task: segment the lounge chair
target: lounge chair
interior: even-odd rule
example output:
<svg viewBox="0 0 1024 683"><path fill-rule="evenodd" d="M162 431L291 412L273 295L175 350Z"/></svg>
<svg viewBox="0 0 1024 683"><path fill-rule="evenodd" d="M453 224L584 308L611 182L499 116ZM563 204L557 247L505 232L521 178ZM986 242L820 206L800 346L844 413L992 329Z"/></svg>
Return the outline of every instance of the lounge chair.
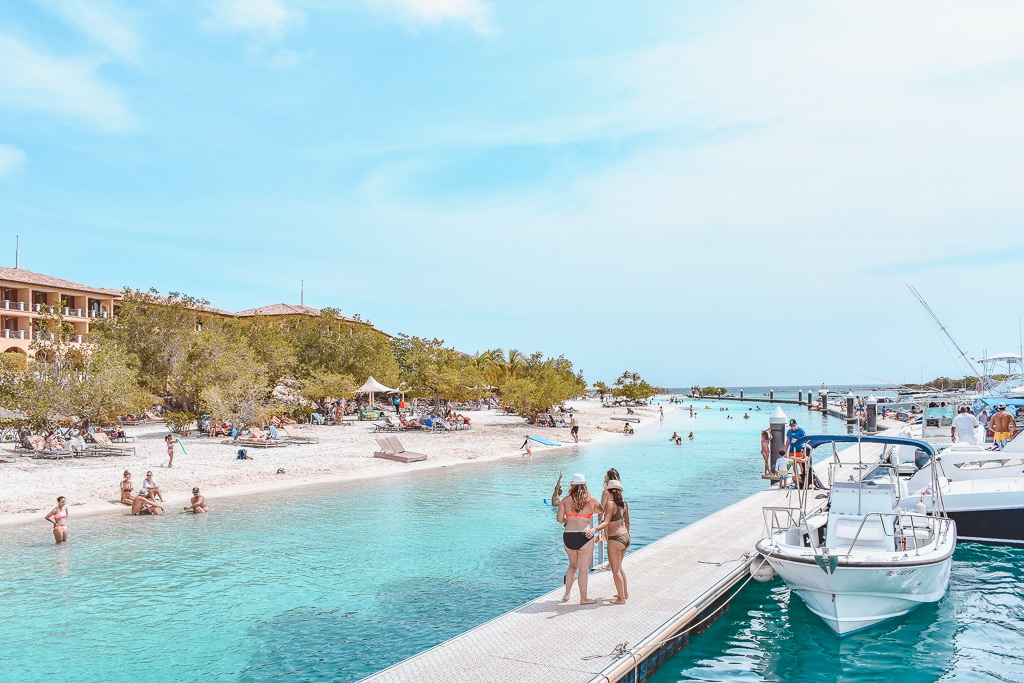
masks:
<svg viewBox="0 0 1024 683"><path fill-rule="evenodd" d="M260 448L281 447L287 445L283 440L271 438L260 429L254 426L249 426L251 437L240 437L229 443L235 443Z"/></svg>
<svg viewBox="0 0 1024 683"><path fill-rule="evenodd" d="M307 443L314 444L319 442L319 437L313 436L306 436L298 433L295 427L291 425L282 425L281 428L292 442L299 443Z"/></svg>
<svg viewBox="0 0 1024 683"><path fill-rule="evenodd" d="M376 437L376 440L380 446L381 450L374 453L375 458L394 460L399 462L408 463L420 461L427 459L427 455L422 453L406 451L397 436L387 436L383 437Z"/></svg>
<svg viewBox="0 0 1024 683"><path fill-rule="evenodd" d="M129 454L134 455L136 450L134 446L116 444L111 441L107 434L101 431L96 431L91 435L96 447L86 449L85 454L111 454L124 455Z"/></svg>
<svg viewBox="0 0 1024 683"><path fill-rule="evenodd" d="M27 439L31 445L31 449L26 448L23 443L18 447L24 450L30 450L34 458L41 459L56 459L72 457L74 454L70 448L66 448L62 450L58 451L49 450L45 448L45 441L43 437L38 435L28 436Z"/></svg>
<svg viewBox="0 0 1024 683"><path fill-rule="evenodd" d="M406 420L400 417L399 418L399 422L402 429L409 430L420 430L424 429L424 426L416 422Z"/></svg>
<svg viewBox="0 0 1024 683"><path fill-rule="evenodd" d="M16 450L10 451L0 449L0 462L6 462L11 463L16 462L19 455Z"/></svg>
<svg viewBox="0 0 1024 683"><path fill-rule="evenodd" d="M400 425L398 425L391 421L390 417L385 415L382 423L375 423L373 432L396 432L401 431Z"/></svg>

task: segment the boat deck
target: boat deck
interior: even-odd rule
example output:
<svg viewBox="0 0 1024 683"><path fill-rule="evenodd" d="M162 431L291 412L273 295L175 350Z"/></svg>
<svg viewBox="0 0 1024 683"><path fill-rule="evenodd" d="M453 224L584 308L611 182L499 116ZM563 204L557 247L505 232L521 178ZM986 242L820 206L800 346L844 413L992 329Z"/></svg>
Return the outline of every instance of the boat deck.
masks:
<svg viewBox="0 0 1024 683"><path fill-rule="evenodd" d="M591 573L589 595L600 599L597 605L579 606L577 587L572 591L575 602L561 603L561 587L489 622L363 680L368 683L464 681L480 682L541 681L548 683L581 683L594 680L617 681L629 674L635 666L655 668L666 648L680 630L699 621L703 613L714 610L730 588L747 576L755 544L764 535L763 506L798 505L792 491L763 490L627 556L625 563L631 597L627 605L607 604L615 590L609 571Z"/></svg>

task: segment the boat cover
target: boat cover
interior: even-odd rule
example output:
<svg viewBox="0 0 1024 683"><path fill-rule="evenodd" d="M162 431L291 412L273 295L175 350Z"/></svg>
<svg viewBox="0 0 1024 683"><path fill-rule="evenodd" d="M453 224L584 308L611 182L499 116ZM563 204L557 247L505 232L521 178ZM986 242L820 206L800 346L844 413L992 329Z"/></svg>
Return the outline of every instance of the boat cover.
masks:
<svg viewBox="0 0 1024 683"><path fill-rule="evenodd" d="M794 444L798 450L806 446L814 448L827 443L868 443L912 446L925 452L929 455L934 455L936 451L932 445L926 442L914 439L898 437L843 435L829 435L808 435L797 440Z"/></svg>

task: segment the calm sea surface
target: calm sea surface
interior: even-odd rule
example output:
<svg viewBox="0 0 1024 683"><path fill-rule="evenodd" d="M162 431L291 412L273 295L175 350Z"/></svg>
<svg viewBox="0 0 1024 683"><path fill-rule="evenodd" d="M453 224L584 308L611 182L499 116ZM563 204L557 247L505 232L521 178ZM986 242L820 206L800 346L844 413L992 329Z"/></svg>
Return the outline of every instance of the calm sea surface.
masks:
<svg viewBox="0 0 1024 683"><path fill-rule="evenodd" d="M708 401L693 420L685 413L670 413L663 422L602 445L480 465L449 468L370 481L217 502L212 515L136 518L118 515L71 520L71 543L55 548L46 523L3 529L0 537L0 681L196 681L353 681L441 642L559 586L566 562L553 512L545 503L558 472L582 472L595 483L611 465L620 469L631 505L635 543L648 544L763 487L757 434L774 407L731 404L728 414ZM882 671L892 680L1021 680L1021 600L1020 551L966 547L958 551L950 596L897 622L839 642L778 582L749 585L722 618L658 673L658 680L868 680ZM845 431L845 425L801 408L786 406L808 431ZM694 432L696 438L677 447L667 440L672 431ZM118 464L111 460L112 482L119 478Z"/></svg>

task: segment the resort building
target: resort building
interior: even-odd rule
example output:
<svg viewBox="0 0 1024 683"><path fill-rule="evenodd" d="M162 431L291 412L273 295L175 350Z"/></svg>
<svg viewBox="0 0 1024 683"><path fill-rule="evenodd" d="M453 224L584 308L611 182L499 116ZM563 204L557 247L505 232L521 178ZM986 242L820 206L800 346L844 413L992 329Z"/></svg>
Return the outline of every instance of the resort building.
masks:
<svg viewBox="0 0 1024 683"><path fill-rule="evenodd" d="M38 328L38 322L44 315L60 313L65 323L75 327L70 339L71 343L82 343L88 334L90 323L116 314L123 294L121 290L87 286L19 268L0 268L0 288L2 295L0 302L0 352L11 352L32 355L31 344L45 333ZM322 313L320 309L299 305L279 303L235 313L200 304L190 305L197 313L196 330L203 329L203 313L222 318L250 319L259 316L277 319L283 324L300 317L319 317ZM373 329L370 324L357 318L350 318L339 315L337 328L332 324L329 329L352 333L358 325Z"/></svg>
<svg viewBox="0 0 1024 683"><path fill-rule="evenodd" d="M289 320L301 317L318 317L322 315L322 311L316 308L300 305L280 303L238 312L234 316L241 319L259 316L280 319L283 323ZM351 335L357 326L362 326L373 329L372 325L359 319L338 315L338 331L346 331ZM390 339L392 335L376 330ZM329 324L329 329L334 330L334 326Z"/></svg>
<svg viewBox="0 0 1024 683"><path fill-rule="evenodd" d="M38 322L44 315L60 313L65 323L74 326L70 341L81 343L89 331L90 323L113 315L116 303L121 299L121 290L93 287L18 268L0 268L0 288L2 295L0 302L0 352L12 352L29 355L31 342L44 333L37 329Z"/></svg>

